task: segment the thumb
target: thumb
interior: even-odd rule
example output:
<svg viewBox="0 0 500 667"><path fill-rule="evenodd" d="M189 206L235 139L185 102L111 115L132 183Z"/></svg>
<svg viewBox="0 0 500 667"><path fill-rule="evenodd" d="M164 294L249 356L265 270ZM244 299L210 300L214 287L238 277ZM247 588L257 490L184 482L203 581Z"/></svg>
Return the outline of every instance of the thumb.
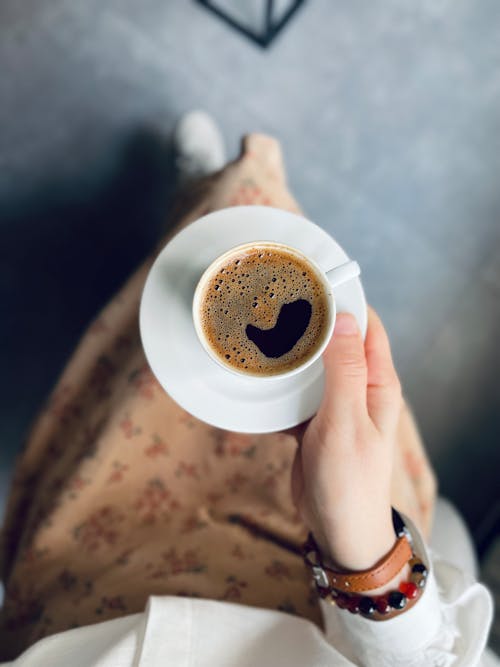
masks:
<svg viewBox="0 0 500 667"><path fill-rule="evenodd" d="M334 333L323 355L325 371L325 387L323 401L319 412L329 419L343 419L354 414L367 414L366 398L367 386L367 367L362 336L355 319L351 314L342 313L337 315Z"/></svg>

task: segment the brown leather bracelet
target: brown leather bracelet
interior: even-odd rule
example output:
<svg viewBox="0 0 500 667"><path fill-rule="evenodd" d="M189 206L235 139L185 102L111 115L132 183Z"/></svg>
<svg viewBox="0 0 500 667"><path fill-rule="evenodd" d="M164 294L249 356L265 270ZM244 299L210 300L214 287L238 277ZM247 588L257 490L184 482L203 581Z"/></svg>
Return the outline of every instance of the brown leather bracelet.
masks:
<svg viewBox="0 0 500 667"><path fill-rule="evenodd" d="M304 546L303 556L306 562L312 569L314 579L320 588L333 589L350 593L366 592L383 586L395 578L412 557L412 549L406 535L401 535L396 541L392 549L371 568L367 570L356 572L338 572L324 565L321 558L319 549L311 532Z"/></svg>
<svg viewBox="0 0 500 667"><path fill-rule="evenodd" d="M318 589L320 597L334 605L353 614L359 614L374 621L381 621L388 620L412 608L419 599L425 587L428 574L428 570L420 558L414 555L408 564L410 571L407 581L400 582L396 588L378 595L351 593L347 594L335 589Z"/></svg>

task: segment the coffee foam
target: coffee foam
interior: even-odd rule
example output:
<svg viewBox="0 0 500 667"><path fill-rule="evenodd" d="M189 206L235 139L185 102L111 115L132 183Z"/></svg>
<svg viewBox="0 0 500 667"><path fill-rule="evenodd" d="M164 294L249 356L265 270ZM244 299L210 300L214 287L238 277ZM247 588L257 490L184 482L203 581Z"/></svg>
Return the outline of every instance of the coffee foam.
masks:
<svg viewBox="0 0 500 667"><path fill-rule="evenodd" d="M311 356L323 342L328 325L328 302L323 285L316 274L304 260L286 248L256 245L236 252L217 265L207 279L202 292L200 302L200 324L205 337L212 351L225 365L252 375L270 375L287 371L299 366ZM300 299L306 299L312 306L311 318L305 332L290 351L277 358L266 357L246 335L246 327L250 324L263 329L271 329L275 326L282 306Z"/></svg>

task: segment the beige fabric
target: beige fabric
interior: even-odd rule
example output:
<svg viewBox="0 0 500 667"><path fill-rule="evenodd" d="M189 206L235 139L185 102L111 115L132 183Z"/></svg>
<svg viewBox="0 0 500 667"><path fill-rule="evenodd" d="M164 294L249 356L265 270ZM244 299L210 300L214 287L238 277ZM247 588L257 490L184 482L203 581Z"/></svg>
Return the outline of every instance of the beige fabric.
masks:
<svg viewBox="0 0 500 667"><path fill-rule="evenodd" d="M290 469L297 443L290 434L243 435L210 427L186 413L160 388L146 362L138 333L138 307L143 285L156 252L147 259L89 327L33 427L15 473L1 543L1 575L6 587L6 599L0 617L0 659L12 658L42 636L143 610L149 595L178 595L228 601L298 614L321 626L321 612L299 549L307 534L290 499ZM212 210L242 204L270 205L297 212L299 208L287 190L279 145L271 138L253 134L245 140L242 156L220 173L197 184L183 194L171 214L176 230ZM168 236L159 243L157 251L167 242Z"/></svg>

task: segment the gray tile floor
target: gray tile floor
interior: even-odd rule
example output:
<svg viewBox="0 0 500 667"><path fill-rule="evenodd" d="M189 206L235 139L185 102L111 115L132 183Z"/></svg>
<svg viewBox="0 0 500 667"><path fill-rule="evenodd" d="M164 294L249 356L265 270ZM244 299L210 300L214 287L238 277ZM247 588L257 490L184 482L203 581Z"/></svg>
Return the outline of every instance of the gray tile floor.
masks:
<svg viewBox="0 0 500 667"><path fill-rule="evenodd" d="M170 130L177 115L193 107L204 107L219 119L231 153L235 155L241 134L254 129L272 133L283 142L291 187L310 218L329 230L362 265L368 297L386 321L405 388L413 405L440 477L441 489L458 504L472 528L477 528L498 498L499 367L500 301L500 5L493 0L427 0L417 3L310 0L268 51L259 50L191 0L3 0L0 10L0 202L1 304L7 310L0 336L4 379L1 390L1 489L31 418L53 383L83 327L155 241L171 178L158 137Z"/></svg>

